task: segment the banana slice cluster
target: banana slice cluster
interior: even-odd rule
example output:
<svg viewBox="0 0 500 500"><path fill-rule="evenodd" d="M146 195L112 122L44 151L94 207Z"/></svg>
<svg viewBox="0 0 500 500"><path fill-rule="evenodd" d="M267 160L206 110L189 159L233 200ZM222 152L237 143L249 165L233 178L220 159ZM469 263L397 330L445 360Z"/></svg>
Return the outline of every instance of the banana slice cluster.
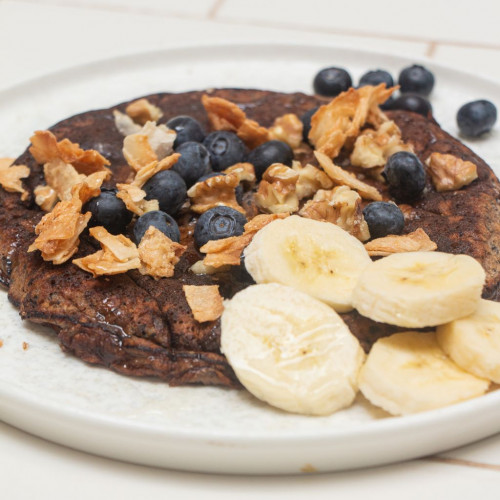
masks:
<svg viewBox="0 0 500 500"><path fill-rule="evenodd" d="M245 266L257 284L242 291L226 302L222 320L221 348L242 384L258 398L286 411L315 415L325 415L350 405L359 389L368 400L396 416L425 411L485 394L491 381L500 383L500 304L480 299L486 275L480 264L470 256L431 252L411 252L392 255L373 262L360 242L336 225L295 216L274 221L258 232L245 251ZM358 342L337 313L353 309L372 319L401 327L403 332L377 340L363 364L364 354ZM437 326L436 331L422 333L411 329Z"/></svg>

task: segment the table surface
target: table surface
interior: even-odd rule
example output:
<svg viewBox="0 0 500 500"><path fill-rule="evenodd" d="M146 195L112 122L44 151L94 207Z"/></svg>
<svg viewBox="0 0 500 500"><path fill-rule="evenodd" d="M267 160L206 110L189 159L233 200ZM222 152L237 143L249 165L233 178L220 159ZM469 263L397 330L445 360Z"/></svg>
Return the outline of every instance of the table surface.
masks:
<svg viewBox="0 0 500 500"><path fill-rule="evenodd" d="M187 44L235 41L239 42L264 41L305 43L322 42L360 49L370 49L412 57L425 57L500 81L500 32L497 28L500 4L487 0L475 0L473 12L468 1L455 0L450 16L451 3L445 0L422 0L417 4L385 0L342 3L308 0L306 11L298 0L191 0L184 2L169 0L42 0L24 1L0 0L0 90L49 72L78 64L110 57ZM0 423L0 488L4 499L45 498L58 499L119 498L123 500L163 494L176 498L245 498L303 498L306 494L329 499L333 493L342 498L409 498L470 498L477 495L484 499L497 498L500 485L500 435L440 455L383 467L338 473L282 477L250 477L200 474L170 471L117 462L72 450L46 441Z"/></svg>

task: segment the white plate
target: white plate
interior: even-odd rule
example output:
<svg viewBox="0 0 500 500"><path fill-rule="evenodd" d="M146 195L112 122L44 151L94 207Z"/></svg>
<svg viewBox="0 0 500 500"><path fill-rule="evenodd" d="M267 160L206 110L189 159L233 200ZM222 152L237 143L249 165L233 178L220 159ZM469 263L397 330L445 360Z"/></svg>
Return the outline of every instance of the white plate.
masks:
<svg viewBox="0 0 500 500"><path fill-rule="evenodd" d="M51 331L21 321L16 310L8 303L6 293L0 292L0 339L4 342L0 352L0 419L32 433L62 444L108 457L149 465L196 471L235 473L289 473L338 470L393 462L434 453L475 441L500 431L500 390L461 404L413 416L392 419L359 397L351 408L328 417L307 417L283 413L258 402L245 392L201 387L170 388L165 383L121 376L102 368L90 366L62 353ZM396 57L321 46L249 45L186 48L122 58L75 68L35 80L0 93L0 156L18 156L27 145L30 134L72 114L92 108L107 107L124 100L159 91L180 91L213 87L253 87L287 91L311 91L311 80L319 68L329 65L348 67L356 82L363 71L380 67L390 70L394 75L411 61ZM484 97L500 105L500 86L473 76L426 62L436 75L437 85L432 97L435 115L445 129L456 135L455 112L463 102ZM500 163L499 132L494 132L489 136L470 145L496 169ZM23 350L23 341L30 346Z"/></svg>

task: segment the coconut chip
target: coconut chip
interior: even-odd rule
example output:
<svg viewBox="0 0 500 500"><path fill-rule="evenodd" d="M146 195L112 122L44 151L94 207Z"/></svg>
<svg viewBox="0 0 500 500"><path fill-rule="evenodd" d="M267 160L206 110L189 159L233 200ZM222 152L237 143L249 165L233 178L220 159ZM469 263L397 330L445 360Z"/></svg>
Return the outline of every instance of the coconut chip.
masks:
<svg viewBox="0 0 500 500"><path fill-rule="evenodd" d="M151 103L145 98L141 98L130 103L126 108L126 114L135 122L141 125L145 125L147 121L156 122L164 115L160 108L156 106Z"/></svg>
<svg viewBox="0 0 500 500"><path fill-rule="evenodd" d="M307 202L298 214L304 217L327 222L334 223L361 241L365 241L369 239L370 235L367 223L364 219L361 204L361 198L358 193L345 186L339 186L330 191L322 190L318 190L313 199Z"/></svg>
<svg viewBox="0 0 500 500"><path fill-rule="evenodd" d="M139 252L135 244L129 239L123 235L112 235L103 226L97 226L90 229L90 235L97 239L103 249L95 253L79 259L74 259L72 262L85 271L89 272L95 277L103 275L111 275L123 273L133 269L138 269L141 265L139 257Z"/></svg>
<svg viewBox="0 0 500 500"><path fill-rule="evenodd" d="M29 177L30 173L30 169L24 165L13 165L14 159L8 158L0 158L0 185L8 192L17 192L21 193L21 200L26 200L29 195L27 190L23 188L21 179Z"/></svg>
<svg viewBox="0 0 500 500"><path fill-rule="evenodd" d="M38 164L45 164L56 160L60 160L65 163L72 165L79 174L89 175L95 172L104 171L111 177L111 171L105 166L111 163L95 150L84 150L79 147L79 144L71 142L67 139L58 142L55 136L51 131L36 131L31 140L32 146L28 149Z"/></svg>
<svg viewBox="0 0 500 500"><path fill-rule="evenodd" d="M282 164L276 163L267 168L264 173L258 189L254 196L255 201L258 207L263 211L276 214L279 213L296 212L299 207L299 200L296 191L296 184L300 174L288 166Z"/></svg>
<svg viewBox="0 0 500 500"><path fill-rule="evenodd" d="M225 130L235 132L240 139L251 149L256 147L270 139L270 133L266 128L262 127L256 122L247 118L245 112L234 103L228 100L217 97L210 97L206 94L202 96L202 103L206 111L212 129L217 130Z"/></svg>
<svg viewBox="0 0 500 500"><path fill-rule="evenodd" d="M387 120L385 116L380 110L379 105L386 101L397 87L386 89L384 83L377 86L364 86L357 89L352 88L340 94L329 103L320 107L311 118L311 129L309 133L309 139L318 151L327 155L331 158L335 158L345 144L354 140L359 134L362 126L368 123L377 127Z"/></svg>
<svg viewBox="0 0 500 500"><path fill-rule="evenodd" d="M469 161L465 161L451 154L443 154L435 152L430 155L426 162L432 180L435 187L438 192L446 191L457 190L471 183L478 177L477 172L477 168L475 164Z"/></svg>
<svg viewBox="0 0 500 500"><path fill-rule="evenodd" d="M58 200L58 197L55 191L52 187L45 185L38 185L34 190L35 198L35 202L42 210L46 212L50 212L54 207Z"/></svg>
<svg viewBox="0 0 500 500"><path fill-rule="evenodd" d="M299 148L302 142L303 124L299 117L296 114L290 113L276 118L273 124L269 129L270 139L274 139L282 141L288 144L293 149Z"/></svg>
<svg viewBox="0 0 500 500"><path fill-rule="evenodd" d="M131 184L137 187L142 188L143 186L148 180L161 171L170 169L173 165L177 162L181 155L179 153L175 153L159 161L155 160L148 164L140 168L137 172L134 179Z"/></svg>
<svg viewBox="0 0 500 500"><path fill-rule="evenodd" d="M140 188L131 184L117 184L116 186L118 190L116 196L124 202L127 209L137 215L140 216L147 212L155 210L159 210L159 204L158 200L145 200L146 192Z"/></svg>
<svg viewBox="0 0 500 500"><path fill-rule="evenodd" d="M134 134L139 133L142 128L139 124L135 123L128 115L117 110L114 110L113 113L115 125L120 133L124 136L126 136Z"/></svg>
<svg viewBox="0 0 500 500"><path fill-rule="evenodd" d="M156 279L166 277L173 277L175 266L187 247L173 241L155 227L150 226L145 233L138 247L139 255L141 262L140 272L153 277Z"/></svg>
<svg viewBox="0 0 500 500"><path fill-rule="evenodd" d="M239 179L238 174L233 172L226 175L219 175L211 177L201 182L195 184L186 192L191 202L191 211L201 214L212 208L219 206L227 206L245 214L245 210L238 203L236 199L235 189L239 184Z"/></svg>
<svg viewBox="0 0 500 500"><path fill-rule="evenodd" d="M241 255L245 247L250 243L257 232L271 222L279 218L281 219L291 215L286 212L281 214L260 214L255 217L244 226L244 233L239 236L235 236L218 240L212 240L208 242L200 248L201 252L207 254L203 260L203 264L211 268L220 268L223 266L238 266L241 262Z"/></svg>
<svg viewBox="0 0 500 500"><path fill-rule="evenodd" d="M79 174L75 168L70 164L65 162L59 158L56 158L44 164L44 175L46 183L54 190L59 200L67 200L71 199L71 191L74 186L82 182L87 177L83 174Z"/></svg>
<svg viewBox="0 0 500 500"><path fill-rule="evenodd" d="M380 201L382 200L382 196L376 188L361 181L353 174L344 170L340 167L334 164L330 158L321 152L315 151L314 153L319 163L326 173L335 184L347 186L356 191L365 199Z"/></svg>
<svg viewBox="0 0 500 500"><path fill-rule="evenodd" d="M219 292L219 285L202 285L198 286L190 285L183 285L183 289L186 297L186 299L196 321L200 322L213 321L217 320L221 315L223 311L223 300Z"/></svg>
<svg viewBox="0 0 500 500"><path fill-rule="evenodd" d="M387 256L396 253L420 251L433 251L437 249L437 245L433 242L422 228L419 228L411 233L404 235L391 235L384 237L375 239L365 244L365 248L370 256Z"/></svg>

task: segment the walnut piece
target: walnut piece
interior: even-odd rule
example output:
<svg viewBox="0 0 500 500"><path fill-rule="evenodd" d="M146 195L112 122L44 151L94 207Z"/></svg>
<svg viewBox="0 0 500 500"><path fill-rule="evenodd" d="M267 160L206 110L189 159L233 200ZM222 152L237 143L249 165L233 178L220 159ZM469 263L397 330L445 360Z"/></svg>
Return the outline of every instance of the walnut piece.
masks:
<svg viewBox="0 0 500 500"><path fill-rule="evenodd" d="M289 113L275 119L273 125L269 128L270 138L282 141L288 144L293 149L299 148L302 142L303 124L299 117L295 114Z"/></svg>
<svg viewBox="0 0 500 500"><path fill-rule="evenodd" d="M126 108L126 114L135 122L141 125L145 125L149 121L153 122L157 122L163 115L161 109L151 103L145 98L141 98L130 103Z"/></svg>
<svg viewBox="0 0 500 500"><path fill-rule="evenodd" d="M156 228L151 225L145 233L138 247L139 255L141 262L140 272L153 277L156 279L164 277L173 277L175 266L187 247L173 241Z"/></svg>
<svg viewBox="0 0 500 500"><path fill-rule="evenodd" d="M385 89L385 83L377 86L364 86L357 89L352 88L340 94L329 103L320 107L311 119L311 129L309 133L309 139L318 151L332 158L336 157L344 145L352 141L359 135L361 127L367 123L378 126L387 119L378 106L387 100L396 88Z"/></svg>
<svg viewBox="0 0 500 500"><path fill-rule="evenodd" d="M319 189L331 189L334 185L332 181L325 172L310 164L308 164L304 167L297 161L293 161L292 168L300 174L296 184L296 192L299 200L313 196Z"/></svg>
<svg viewBox="0 0 500 500"><path fill-rule="evenodd" d="M335 184L340 185L345 185L356 191L365 199L380 201L382 200L382 196L376 188L361 181L353 174L344 170L340 167L334 164L330 158L321 152L315 151L314 153L319 163L326 173Z"/></svg>
<svg viewBox="0 0 500 500"><path fill-rule="evenodd" d="M67 139L58 142L55 136L52 132L46 130L44 131L36 131L31 139L32 146L28 149L38 164L45 164L54 160L60 160L65 163L72 165L79 174L89 175L95 172L104 171L111 177L111 171L105 167L111 163L95 150L84 150L79 147L79 144L71 142Z"/></svg>
<svg viewBox="0 0 500 500"><path fill-rule="evenodd" d="M255 171L254 166L250 163L238 163L229 167L222 172L228 174L235 173L238 177L239 183L246 182L250 187L255 183L256 179Z"/></svg>
<svg viewBox="0 0 500 500"><path fill-rule="evenodd" d="M35 198L35 202L42 210L46 212L50 212L54 207L58 200L58 197L55 191L52 187L45 185L38 185L34 190Z"/></svg>
<svg viewBox="0 0 500 500"><path fill-rule="evenodd" d="M30 173L30 169L24 165L13 165L14 159L8 158L0 158L0 186L8 192L17 192L21 193L21 200L25 200L29 197L28 191L23 188L21 179L29 177Z"/></svg>
<svg viewBox="0 0 500 500"><path fill-rule="evenodd" d="M357 138L355 142L353 151L350 157L351 165L366 168L371 168L384 166L388 158L393 154L400 151L406 151L413 152L411 145L403 143L401 136L401 131L394 121L387 121L380 126L377 130L371 129L364 130Z"/></svg>
<svg viewBox="0 0 500 500"><path fill-rule="evenodd" d="M201 214L212 208L219 206L228 206L244 214L245 210L237 203L235 189L240 183L238 174L233 172L226 175L219 175L211 177L201 182L194 184L187 192L191 202L191 211Z"/></svg>
<svg viewBox="0 0 500 500"><path fill-rule="evenodd" d="M137 215L140 216L147 212L155 210L159 210L159 204L158 200L145 200L146 192L140 188L131 184L117 184L116 186L118 190L116 196L124 202L127 209Z"/></svg>
<svg viewBox="0 0 500 500"><path fill-rule="evenodd" d="M102 249L92 254L82 258L72 260L73 263L85 271L89 272L95 277L103 275L113 275L123 273L133 269L138 269L141 264L139 257L139 251L134 243L123 235L112 235L103 226L97 226L90 229L91 236L98 240L101 245Z"/></svg>
<svg viewBox="0 0 500 500"><path fill-rule="evenodd" d="M275 214L280 213L296 212L299 207L299 200L296 191L296 184L299 178L299 173L286 165L275 163L268 167L264 173L257 192L255 193L254 198L257 205L262 211Z"/></svg>
<svg viewBox="0 0 500 500"><path fill-rule="evenodd" d="M391 235L384 237L375 239L365 244L365 248L370 256L387 256L395 253L421 251L433 251L437 249L437 245L429 237L421 227L416 230L406 235Z"/></svg>
<svg viewBox="0 0 500 500"><path fill-rule="evenodd" d="M434 152L430 156L426 161L431 178L435 187L438 192L454 190L457 190L464 186L468 185L478 177L476 165L469 161L465 161L453 155Z"/></svg>
<svg viewBox="0 0 500 500"><path fill-rule="evenodd" d="M337 225L361 241L365 241L369 239L370 235L367 223L364 219L361 204L361 198L358 193L345 186L339 186L330 191L322 190L318 190L314 198L306 203L299 213L301 216L317 220L333 223Z"/></svg>
<svg viewBox="0 0 500 500"><path fill-rule="evenodd" d="M186 297L186 299L196 321L200 322L213 321L217 320L221 315L224 309L223 300L219 292L219 285L213 285L200 286L190 285L183 285L183 289Z"/></svg>
<svg viewBox="0 0 500 500"><path fill-rule="evenodd" d="M241 255L245 247L250 243L257 232L275 219L288 217L289 213L285 214L260 214L255 217L244 226L244 233L241 235L218 240L212 240L208 242L200 248L201 252L206 254L203 263L206 266L214 268L220 268L224 266L238 266L241 262Z"/></svg>
<svg viewBox="0 0 500 500"><path fill-rule="evenodd" d="M256 122L247 118L245 112L234 103L228 100L217 97L210 97L206 94L202 96L202 103L206 111L211 127L215 130L225 130L235 132L240 139L251 149L256 147L270 139L270 133L266 128L262 127Z"/></svg>

